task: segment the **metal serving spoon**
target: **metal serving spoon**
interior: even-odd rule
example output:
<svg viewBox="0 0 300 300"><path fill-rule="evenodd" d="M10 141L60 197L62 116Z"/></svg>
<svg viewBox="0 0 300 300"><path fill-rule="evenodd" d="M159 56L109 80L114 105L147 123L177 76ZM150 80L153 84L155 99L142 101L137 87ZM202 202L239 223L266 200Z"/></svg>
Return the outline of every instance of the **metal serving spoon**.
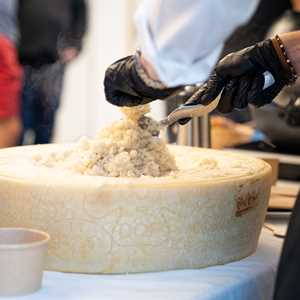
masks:
<svg viewBox="0 0 300 300"><path fill-rule="evenodd" d="M187 103L190 103L197 99L201 91L200 87L194 86L196 90L191 96L187 99L186 104L181 105L170 113L166 118L162 119L159 123L161 130L173 124L179 120L187 118L200 117L204 115L208 114L214 110L218 106L220 99L220 94L212 102L207 105L199 104L192 105ZM269 87L275 83L275 79L269 71L263 72L265 82L264 83L263 90ZM183 93L187 94L191 92L191 89L188 90L186 89L176 94L178 95L182 94L181 97L183 98ZM140 127L145 128L146 125L144 121L143 116L139 121ZM156 133L159 135L159 132Z"/></svg>
<svg viewBox="0 0 300 300"><path fill-rule="evenodd" d="M218 97L209 104L207 105L198 104L194 105L186 104L181 105L176 109L169 114L166 118L160 121L161 128L169 126L181 119L188 118L196 117L200 117L209 113L215 109L218 105L220 98L219 94ZM265 81L264 83L263 90L269 87L275 83L274 78L270 72L267 71L263 73ZM197 99L198 95L201 92L199 88L187 101L188 103L192 102Z"/></svg>

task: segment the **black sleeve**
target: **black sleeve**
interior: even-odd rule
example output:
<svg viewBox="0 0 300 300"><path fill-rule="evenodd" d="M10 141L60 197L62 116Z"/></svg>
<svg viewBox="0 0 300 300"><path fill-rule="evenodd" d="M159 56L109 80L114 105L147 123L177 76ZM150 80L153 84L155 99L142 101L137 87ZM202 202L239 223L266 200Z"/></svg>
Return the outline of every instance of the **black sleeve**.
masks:
<svg viewBox="0 0 300 300"><path fill-rule="evenodd" d="M71 12L72 10L70 29L66 37L67 42L68 46L76 47L80 51L82 47L82 40L87 29L87 5L85 0L72 0L71 5Z"/></svg>
<svg viewBox="0 0 300 300"><path fill-rule="evenodd" d="M299 194L291 217L287 233L283 247L279 265L278 269L276 282L275 287L275 291L273 300L293 300L300 299L300 286L299 282L300 278L300 194Z"/></svg>

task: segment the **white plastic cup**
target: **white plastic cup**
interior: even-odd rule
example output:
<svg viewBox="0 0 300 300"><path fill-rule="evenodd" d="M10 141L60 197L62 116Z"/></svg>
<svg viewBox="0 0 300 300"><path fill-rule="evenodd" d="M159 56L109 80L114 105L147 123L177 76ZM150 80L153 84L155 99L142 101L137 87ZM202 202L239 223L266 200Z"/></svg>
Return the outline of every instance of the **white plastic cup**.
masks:
<svg viewBox="0 0 300 300"><path fill-rule="evenodd" d="M46 257L48 243L50 238L48 234L44 232L36 230L23 228L0 228L0 297L17 296L21 296L33 293L39 290L41 287L45 255Z"/></svg>

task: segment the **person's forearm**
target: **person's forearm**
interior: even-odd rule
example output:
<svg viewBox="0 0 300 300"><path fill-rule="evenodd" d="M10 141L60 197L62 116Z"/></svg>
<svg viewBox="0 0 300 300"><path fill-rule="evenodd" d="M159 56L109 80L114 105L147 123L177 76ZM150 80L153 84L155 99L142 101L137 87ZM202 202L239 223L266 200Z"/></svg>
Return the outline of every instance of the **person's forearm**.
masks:
<svg viewBox="0 0 300 300"><path fill-rule="evenodd" d="M288 57L291 61L298 75L300 75L300 31L294 31L296 32L285 33L280 35L280 37L284 45Z"/></svg>
<svg viewBox="0 0 300 300"><path fill-rule="evenodd" d="M296 32L292 32L281 34L280 37L285 47L287 54L293 65L298 75L300 75L300 31L294 31ZM159 78L153 67L150 62L148 62L141 54L141 58L140 60L143 67L147 73L149 77L153 79L154 80L159 80Z"/></svg>
<svg viewBox="0 0 300 300"><path fill-rule="evenodd" d="M140 60L142 66L149 77L154 80L159 80L159 78L153 67L150 62L147 61L143 56L144 55L141 55Z"/></svg>
<svg viewBox="0 0 300 300"><path fill-rule="evenodd" d="M280 37L285 47L287 54L293 65L298 75L300 75L300 31L294 31L296 32L292 32L281 34ZM158 76L151 64L142 56L141 57L141 63L148 75L148 76L154 80L159 80Z"/></svg>
<svg viewBox="0 0 300 300"><path fill-rule="evenodd" d="M291 0L292 7L295 12L300 12L300 0Z"/></svg>

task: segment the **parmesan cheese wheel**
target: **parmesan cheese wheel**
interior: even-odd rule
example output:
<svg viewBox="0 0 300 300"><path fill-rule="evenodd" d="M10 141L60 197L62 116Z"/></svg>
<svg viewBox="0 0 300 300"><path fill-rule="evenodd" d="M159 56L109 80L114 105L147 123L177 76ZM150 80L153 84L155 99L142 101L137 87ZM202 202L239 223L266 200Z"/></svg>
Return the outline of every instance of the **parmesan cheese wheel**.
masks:
<svg viewBox="0 0 300 300"><path fill-rule="evenodd" d="M35 228L48 232L51 236L46 266L48 270L91 273L115 273L159 271L177 269L196 268L225 263L246 257L255 251L267 207L271 183L271 167L263 161L249 157L220 151L178 146L168 146L174 156L179 170L162 177L118 178L82 175L38 165L32 157L66 149L71 145L44 145L19 147L0 150L0 227L17 226Z"/></svg>

